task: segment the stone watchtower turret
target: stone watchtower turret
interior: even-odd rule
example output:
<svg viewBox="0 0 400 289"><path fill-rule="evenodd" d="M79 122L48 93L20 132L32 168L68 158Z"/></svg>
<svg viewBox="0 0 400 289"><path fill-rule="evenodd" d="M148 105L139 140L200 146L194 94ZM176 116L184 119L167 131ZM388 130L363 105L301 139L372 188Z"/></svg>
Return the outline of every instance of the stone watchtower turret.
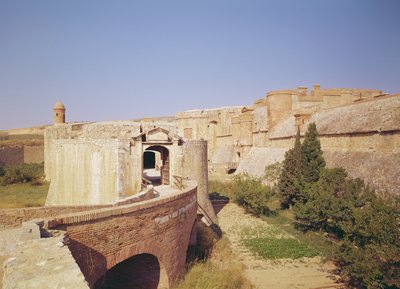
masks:
<svg viewBox="0 0 400 289"><path fill-rule="evenodd" d="M54 116L54 124L60 124L65 123L65 113L66 109L64 105L61 101L58 101L53 108Z"/></svg>

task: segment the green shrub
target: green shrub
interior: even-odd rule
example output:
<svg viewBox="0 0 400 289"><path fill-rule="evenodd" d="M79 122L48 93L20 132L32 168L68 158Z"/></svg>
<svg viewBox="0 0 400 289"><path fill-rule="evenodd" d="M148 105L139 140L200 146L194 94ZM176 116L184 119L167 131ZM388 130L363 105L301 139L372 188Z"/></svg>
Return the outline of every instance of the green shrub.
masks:
<svg viewBox="0 0 400 289"><path fill-rule="evenodd" d="M253 177L247 174L239 174L234 177L232 184L232 193L233 193L235 202L244 207L248 211L258 216L261 215L269 215L270 211L268 207L268 202L271 197L273 193L270 188L262 184L261 179Z"/></svg>
<svg viewBox="0 0 400 289"><path fill-rule="evenodd" d="M374 196L373 192L366 187L364 183L359 179L355 179L347 178L347 174L345 170L341 168L335 168L333 169L322 169L320 179L315 183L307 183L303 191L303 202L298 202L295 206L296 225L303 230L323 230L327 232L334 233L339 239L344 236L345 227L349 225L352 221L354 208L361 207Z"/></svg>
<svg viewBox="0 0 400 289"><path fill-rule="evenodd" d="M340 269L343 275L349 278L360 287L365 288L400 288L400 243L399 212L392 203L373 195L367 198L364 205L353 209L351 221L344 227L345 235L345 241L336 255L337 261L340 265Z"/></svg>
<svg viewBox="0 0 400 289"><path fill-rule="evenodd" d="M288 150L285 154L285 158L283 162L281 173L277 186L278 192L280 197L281 207L286 208L291 207L301 194L302 186L302 148L300 140L300 133L298 129L297 133L295 143L293 148Z"/></svg>
<svg viewBox="0 0 400 289"><path fill-rule="evenodd" d="M325 161L323 157L320 142L318 138L318 132L315 123L310 123L306 132L304 140L301 146L302 170L302 178L304 182L314 182L318 181L320 174L321 169L325 167Z"/></svg>
<svg viewBox="0 0 400 289"><path fill-rule="evenodd" d="M265 167L264 174L262 178L263 182L272 187L276 185L278 182L280 178L279 177L281 174L283 166L283 163L281 162L276 162L276 163L269 165Z"/></svg>
<svg viewBox="0 0 400 289"><path fill-rule="evenodd" d="M5 167L5 172L2 181L3 185L15 184L20 183L31 183L35 185L39 185L43 184L44 174L44 164L43 163L39 164L22 164L13 166L9 166Z"/></svg>
<svg viewBox="0 0 400 289"><path fill-rule="evenodd" d="M374 244L372 243L362 247L356 246L354 242L346 240L343 243L335 254L335 260L338 265L339 271L347 280L358 288L400 288L400 256L399 247L394 245L380 244Z"/></svg>
<svg viewBox="0 0 400 289"><path fill-rule="evenodd" d="M232 186L230 182L223 182L216 180L209 180L208 183L208 189L210 197L211 198L215 198L217 195L231 199L234 197L232 193Z"/></svg>
<svg viewBox="0 0 400 289"><path fill-rule="evenodd" d="M315 183L308 183L304 191L306 201L295 204L295 213L297 226L304 230L322 230L332 233L339 239L343 240L342 244L333 256L339 267L340 273L356 286L362 288L398 288L400 284L400 230L398 225L400 221L400 213L397 206L397 202L380 198L360 180L348 178L344 169L323 169L319 180Z"/></svg>
<svg viewBox="0 0 400 289"><path fill-rule="evenodd" d="M361 179L350 179L343 168L326 169L317 132L316 126L313 122L308 128L303 144L301 146L301 176L296 173L298 168L297 155L294 148L288 151L283 162L283 168L278 185L278 189L282 206L294 205L296 227L304 231L311 230L319 230L328 232L342 242L341 246L333 255L342 276L359 288L400 288L400 198L384 199L376 195L374 191L368 188ZM298 140L294 146L298 146Z"/></svg>

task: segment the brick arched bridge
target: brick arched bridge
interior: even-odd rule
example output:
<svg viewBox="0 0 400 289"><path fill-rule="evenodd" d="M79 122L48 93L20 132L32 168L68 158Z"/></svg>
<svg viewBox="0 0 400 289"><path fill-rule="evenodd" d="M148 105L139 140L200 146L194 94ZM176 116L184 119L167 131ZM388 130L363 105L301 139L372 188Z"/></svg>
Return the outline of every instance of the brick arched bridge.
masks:
<svg viewBox="0 0 400 289"><path fill-rule="evenodd" d="M20 247L15 256L6 262L4 276L4 288L100 288L169 288L175 285L185 272L186 253L191 236L195 236L193 228L197 217L197 186L191 186L185 189L146 200L142 200L138 197L106 207L49 207L20 210L0 210L1 219L17 222L23 222ZM57 216L57 212L68 212L69 210L82 211ZM151 186L143 196L153 195L153 190ZM40 279L28 276L34 276L35 269ZM3 222L3 228L11 225ZM36 220L26 221L28 217ZM53 287L58 284L63 287ZM42 218L47 215L52 217ZM114 287L117 282L119 287Z"/></svg>

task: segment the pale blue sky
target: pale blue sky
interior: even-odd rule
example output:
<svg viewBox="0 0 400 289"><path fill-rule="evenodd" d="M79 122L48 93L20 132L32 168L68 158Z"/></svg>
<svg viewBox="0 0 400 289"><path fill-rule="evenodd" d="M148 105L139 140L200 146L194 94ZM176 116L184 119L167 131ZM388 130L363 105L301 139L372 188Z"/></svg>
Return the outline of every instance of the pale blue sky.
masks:
<svg viewBox="0 0 400 289"><path fill-rule="evenodd" d="M270 90L294 88L301 85L310 87L315 83L320 83L322 88L345 87L381 89L390 93L400 93L400 0L277 0L273 1L241 0L163 0L121 1L77 0L60 1L50 0L0 0L0 129L23 127L52 123L52 106L60 98L67 107L67 121L92 121L130 119L151 116L173 115L177 112L191 109L250 104Z"/></svg>

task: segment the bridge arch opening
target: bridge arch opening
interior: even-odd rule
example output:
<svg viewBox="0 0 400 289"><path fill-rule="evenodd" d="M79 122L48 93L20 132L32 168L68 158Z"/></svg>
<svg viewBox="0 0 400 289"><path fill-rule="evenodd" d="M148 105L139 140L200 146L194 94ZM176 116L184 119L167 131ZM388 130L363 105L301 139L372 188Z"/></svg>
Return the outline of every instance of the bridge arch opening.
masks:
<svg viewBox="0 0 400 289"><path fill-rule="evenodd" d="M164 289L168 288L168 277L165 269L154 255L150 254L140 254L129 258L117 264L109 270L96 282L93 288L96 289Z"/></svg>
<svg viewBox="0 0 400 289"><path fill-rule="evenodd" d="M145 149L143 156L143 172L142 170L143 177L152 182L153 185L169 185L170 181L170 162L169 151L166 147L159 145L154 145Z"/></svg>

